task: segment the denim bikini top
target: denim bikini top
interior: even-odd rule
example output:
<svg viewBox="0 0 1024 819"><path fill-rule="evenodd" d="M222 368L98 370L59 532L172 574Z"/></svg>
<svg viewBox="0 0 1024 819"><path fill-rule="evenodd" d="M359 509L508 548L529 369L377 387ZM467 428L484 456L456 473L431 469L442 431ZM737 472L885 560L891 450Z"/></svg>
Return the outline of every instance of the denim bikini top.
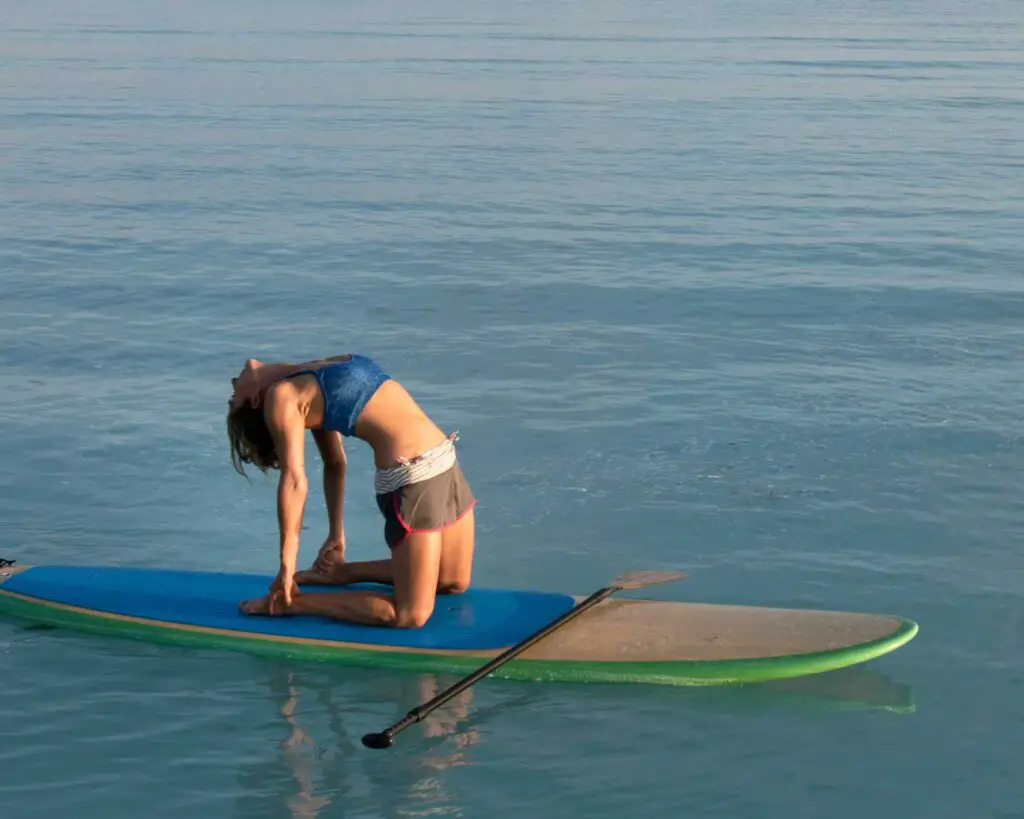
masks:
<svg viewBox="0 0 1024 819"><path fill-rule="evenodd" d="M338 431L348 437L353 436L356 423L364 407L380 386L391 378L371 358L353 354L349 360L331 362L315 369L305 370L295 375L310 373L315 376L322 392L324 401L323 430Z"/></svg>

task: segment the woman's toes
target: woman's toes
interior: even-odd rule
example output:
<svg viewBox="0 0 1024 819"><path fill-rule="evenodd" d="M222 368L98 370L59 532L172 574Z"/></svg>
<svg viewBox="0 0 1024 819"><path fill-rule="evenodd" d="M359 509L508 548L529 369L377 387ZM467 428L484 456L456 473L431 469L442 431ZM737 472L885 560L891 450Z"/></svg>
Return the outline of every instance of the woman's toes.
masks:
<svg viewBox="0 0 1024 819"><path fill-rule="evenodd" d="M245 614L252 615L264 615L269 613L269 596L259 598L255 598L250 600L242 601L239 606L240 610Z"/></svg>

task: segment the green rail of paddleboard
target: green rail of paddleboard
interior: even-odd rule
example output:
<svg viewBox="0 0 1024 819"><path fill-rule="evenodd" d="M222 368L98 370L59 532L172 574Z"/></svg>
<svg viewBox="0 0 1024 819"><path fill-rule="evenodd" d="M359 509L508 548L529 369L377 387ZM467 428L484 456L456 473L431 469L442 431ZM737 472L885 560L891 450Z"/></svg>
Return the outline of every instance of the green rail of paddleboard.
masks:
<svg viewBox="0 0 1024 819"><path fill-rule="evenodd" d="M862 663L893 651L911 640L919 632L917 623L895 616L901 627L884 638L845 648L811 653L773 657L707 661L607 662L512 660L491 674L499 678L536 681L705 685L763 682L826 672ZM89 633L129 638L154 643L204 649L224 649L275 657L409 671L466 674L488 661L479 657L361 649L348 646L331 647L262 639L235 632L216 633L193 631L154 621L127 621L21 599L0 591L0 613L35 623Z"/></svg>

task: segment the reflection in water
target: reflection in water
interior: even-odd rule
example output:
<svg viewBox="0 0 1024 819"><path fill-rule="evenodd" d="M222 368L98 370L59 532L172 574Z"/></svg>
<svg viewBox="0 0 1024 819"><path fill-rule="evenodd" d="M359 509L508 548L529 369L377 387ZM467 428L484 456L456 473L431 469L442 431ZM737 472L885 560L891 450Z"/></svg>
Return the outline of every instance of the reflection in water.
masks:
<svg viewBox="0 0 1024 819"><path fill-rule="evenodd" d="M773 710L784 708L802 711L826 711L881 710L899 714L915 713L916 706L912 687L896 681L870 668L861 666L843 669L804 677L754 684L698 689L691 700L693 706L702 710L738 713Z"/></svg>
<svg viewBox="0 0 1024 819"><path fill-rule="evenodd" d="M368 801L383 815L408 817L457 814L459 801L445 772L453 768L470 764L470 752L481 740L479 727L491 713L518 707L519 700L503 701L490 708L473 710L473 688L462 692L409 731L395 748L385 752L369 751L360 744L361 733L385 727L376 721L393 722L391 714L374 714L373 702L365 702L366 686L356 685L364 700L357 711L345 709L354 702L346 677L351 674L273 665L264 681L277 703L284 729L275 741L277 750L272 756L242 765L242 793L237 816L284 817L303 819L365 812ZM402 716L414 705L432 698L455 681L428 674L402 674L381 679L373 688L377 700L391 704L395 719Z"/></svg>
<svg viewBox="0 0 1024 819"><path fill-rule="evenodd" d="M763 684L763 693L777 700L788 695L788 699L800 698L806 704L815 704L847 709L880 709L898 713L912 713L917 709L912 686L893 680L881 673L863 666L859 666L811 676Z"/></svg>
<svg viewBox="0 0 1024 819"><path fill-rule="evenodd" d="M314 794L310 768L313 763L303 746L307 746L315 752L318 746L294 716L299 697L298 689L294 683L294 673L288 672L288 696L281 709L281 715L291 728L289 736L282 742L283 758L287 766L291 769L297 791L287 798L287 804L292 816L298 819L312 819L317 816L320 809L330 804L330 799L325 796Z"/></svg>
<svg viewBox="0 0 1024 819"><path fill-rule="evenodd" d="M343 729L337 737L341 742L332 745L318 745L313 729L299 716L304 699L312 698L312 692L304 691L300 675L286 668L271 666L269 675L264 680L279 709L272 724L285 728L274 730L276 748L269 754L257 752L260 758L247 760L241 765L240 778L242 790L235 815L243 817L314 819L326 808L343 796L345 789L344 769L346 764L342 751L347 743ZM344 815L332 810L330 815Z"/></svg>
<svg viewBox="0 0 1024 819"><path fill-rule="evenodd" d="M583 692L576 697L582 708L589 699L600 700L593 708L633 707L640 702L646 710L664 708L673 713L681 707L699 711L741 715L774 712L789 713L864 711L884 711L896 714L913 714L916 709L913 687L899 682L868 666L855 666L828 672L784 680L758 683L703 686L651 686L638 693L637 686L586 686L596 690Z"/></svg>
<svg viewBox="0 0 1024 819"><path fill-rule="evenodd" d="M425 763L429 766L440 770L456 765L468 764L466 750L479 743L480 735L475 723L462 724L470 719L473 691L472 687L463 691L457 696L424 718L420 724L424 736L431 739L452 737L456 747L450 755L431 755ZM442 686L435 675L419 676L416 704L428 701L438 695L449 683Z"/></svg>
<svg viewBox="0 0 1024 819"><path fill-rule="evenodd" d="M864 666L789 680L738 686L679 688L656 686L591 685L577 686L503 682L486 690L488 699L499 693L486 707L473 707L480 690L469 688L405 732L390 751L371 751L361 746L360 737L369 730L380 730L405 715L409 709L432 698L456 681L455 677L405 673L391 674L351 669L339 670L271 663L260 668L267 673L262 679L278 707L273 719L274 751L266 758L243 760L238 817L313 819L372 813L392 817L460 815L463 802L458 793L456 771L473 763L473 755L480 748L487 722L496 716L527 712L570 694L580 706L601 713L641 701L648 708L676 710L683 701L692 709L736 713L782 708L838 710L863 709L908 713L914 712L913 689Z"/></svg>

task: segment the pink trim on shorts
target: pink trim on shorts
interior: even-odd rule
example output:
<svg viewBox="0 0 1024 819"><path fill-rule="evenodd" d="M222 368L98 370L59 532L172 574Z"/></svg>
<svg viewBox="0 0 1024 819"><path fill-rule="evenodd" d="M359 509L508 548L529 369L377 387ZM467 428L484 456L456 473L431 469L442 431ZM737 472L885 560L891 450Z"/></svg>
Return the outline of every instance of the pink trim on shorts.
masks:
<svg viewBox="0 0 1024 819"><path fill-rule="evenodd" d="M403 544L411 534L441 532L462 520L469 512L473 510L477 502L475 497L462 513L455 519L441 527L429 529L415 529L409 526L402 516L398 504L398 495L393 495L393 505L395 514L399 522L405 531L405 535L391 547L392 550Z"/></svg>

